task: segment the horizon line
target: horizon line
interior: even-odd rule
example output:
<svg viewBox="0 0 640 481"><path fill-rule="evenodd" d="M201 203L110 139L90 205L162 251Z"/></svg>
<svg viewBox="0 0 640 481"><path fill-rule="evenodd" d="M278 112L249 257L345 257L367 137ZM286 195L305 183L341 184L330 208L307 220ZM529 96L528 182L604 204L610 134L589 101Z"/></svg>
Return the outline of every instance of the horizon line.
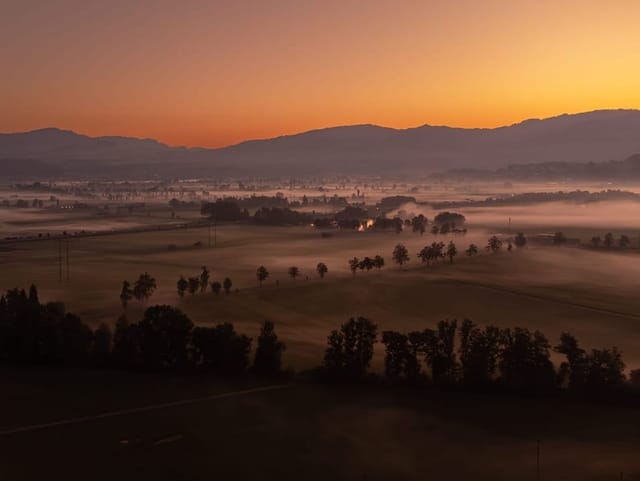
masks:
<svg viewBox="0 0 640 481"><path fill-rule="evenodd" d="M275 140L283 138L299 136L315 132L337 129L359 127L370 127L396 131L409 131L427 127L463 130L481 130L492 131L516 126L529 122L550 120L568 116L576 116L602 112L640 112L640 108L606 108L575 112L566 112L546 117L529 117L513 123L490 127L463 127L451 125L425 123L411 127L401 128L372 123L343 124L321 127L290 133L286 133L270 137L264 137L250 138L237 142L216 147L206 147L199 145L173 145L152 137L139 137L127 135L88 135L75 130L51 126L22 131L6 132L0 132L0 135L21 135L45 131L53 131L64 132L92 139L100 139L113 138L155 142L168 148L201 150L220 150L248 143Z"/></svg>

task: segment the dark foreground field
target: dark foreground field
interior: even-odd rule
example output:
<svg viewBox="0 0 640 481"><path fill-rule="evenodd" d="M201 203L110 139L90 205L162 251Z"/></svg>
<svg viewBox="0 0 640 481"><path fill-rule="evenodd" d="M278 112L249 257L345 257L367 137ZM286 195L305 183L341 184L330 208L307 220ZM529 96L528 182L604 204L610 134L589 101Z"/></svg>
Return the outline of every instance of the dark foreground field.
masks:
<svg viewBox="0 0 640 481"><path fill-rule="evenodd" d="M379 386L341 387L295 384L273 390L242 392L253 387L250 382L229 384L198 377L180 378L98 371L18 368L1 368L0 373L0 480L211 480L215 479L288 480L536 480L536 439L541 439L540 475L542 480L618 480L622 471L626 480L640 479L640 411L631 407L613 407L556 399L542 400L488 397L387 388ZM203 396L210 396L202 400L36 429L7 433L15 428ZM238 392L227 397L215 397L220 393Z"/></svg>

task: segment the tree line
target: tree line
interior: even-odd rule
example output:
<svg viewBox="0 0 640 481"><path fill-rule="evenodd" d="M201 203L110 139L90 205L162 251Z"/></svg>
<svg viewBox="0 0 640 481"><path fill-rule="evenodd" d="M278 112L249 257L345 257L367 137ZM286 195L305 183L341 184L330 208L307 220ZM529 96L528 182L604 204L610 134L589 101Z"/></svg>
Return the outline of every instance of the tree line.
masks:
<svg viewBox="0 0 640 481"><path fill-rule="evenodd" d="M558 344L553 346L543 333L519 327L505 329L492 326L481 327L466 318L460 325L456 320L441 320L435 327L406 333L391 330L383 331L380 340L384 346L384 377L393 384L422 385L483 391L501 391L538 394L564 390L582 394L603 394L619 392L631 387L640 388L640 369L633 370L627 379L621 352L616 348L586 350L580 347L577 338L569 333L563 333ZM322 380L333 382L362 382L373 376L369 371L378 337L378 325L365 318L360 317L351 319L329 334L322 364L315 372ZM565 357L560 366L555 366L551 358L552 351Z"/></svg>
<svg viewBox="0 0 640 481"><path fill-rule="evenodd" d="M66 311L64 304L57 302L39 303L37 287L32 285L28 292L22 289L11 289L0 297L0 360L9 362L158 370L202 371L231 376L251 373L262 376L277 376L281 374L281 358L286 346L279 340L272 322L266 321L262 324L254 356L251 362L252 339L235 331L233 324L225 323L212 326L197 326L180 310L168 305L157 305L148 307L139 321L130 323L124 315L119 318L113 331L106 323L92 329L77 316Z"/></svg>

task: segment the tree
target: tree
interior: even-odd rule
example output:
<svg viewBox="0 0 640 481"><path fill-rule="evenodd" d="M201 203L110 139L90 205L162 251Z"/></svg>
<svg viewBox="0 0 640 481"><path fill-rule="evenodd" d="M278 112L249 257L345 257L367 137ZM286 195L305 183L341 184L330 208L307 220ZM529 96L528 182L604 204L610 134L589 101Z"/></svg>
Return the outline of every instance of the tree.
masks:
<svg viewBox="0 0 640 481"><path fill-rule="evenodd" d="M405 376L407 360L409 355L408 340L407 336L398 332L392 331L384 331L382 334L382 342L385 346L385 375L392 380L399 380Z"/></svg>
<svg viewBox="0 0 640 481"><path fill-rule="evenodd" d="M465 253L470 257L474 256L478 254L478 247L474 244L473 243L469 245L468 249L466 249Z"/></svg>
<svg viewBox="0 0 640 481"><path fill-rule="evenodd" d="M525 247L527 243L527 239L526 238L522 232L518 232L514 239L514 244L515 242L516 247L520 248Z"/></svg>
<svg viewBox="0 0 640 481"><path fill-rule="evenodd" d="M199 277L189 277L187 281L188 285L188 292L193 295L194 294L199 290L200 286L200 281Z"/></svg>
<svg viewBox="0 0 640 481"><path fill-rule="evenodd" d="M598 248L601 242L601 240L600 236L593 236L590 241L594 248Z"/></svg>
<svg viewBox="0 0 640 481"><path fill-rule="evenodd" d="M455 350L455 340L457 328L457 320L451 321L440 321L437 326L437 330L426 329L423 333L423 342L426 362L431 371L431 373L434 383L449 385L455 383L457 375L457 366Z"/></svg>
<svg viewBox="0 0 640 481"><path fill-rule="evenodd" d="M225 291L226 294L229 294L232 286L232 281L229 277L225 277L225 278L223 281L223 287Z"/></svg>
<svg viewBox="0 0 640 481"><path fill-rule="evenodd" d="M612 247L614 242L614 237L612 233L610 232L608 232L604 237L604 246L608 249Z"/></svg>
<svg viewBox="0 0 640 481"><path fill-rule="evenodd" d="M286 348L285 344L279 341L274 329L274 324L269 321L265 321L262 326L260 333L257 340L257 347L253 364L253 371L256 375L263 376L274 377L281 374L281 362L282 354Z"/></svg>
<svg viewBox="0 0 640 481"><path fill-rule="evenodd" d="M262 286L262 282L268 278L269 274L267 270L264 266L260 266L257 270L256 272L256 276L259 283L259 286Z"/></svg>
<svg viewBox="0 0 640 481"><path fill-rule="evenodd" d="M360 260L359 267L360 269L370 271L374 266L374 260L367 256L366 257L365 256L361 262Z"/></svg>
<svg viewBox="0 0 640 481"><path fill-rule="evenodd" d="M246 336L237 334L232 324L226 323L210 327L195 327L192 333L193 359L196 366L201 369L225 375L239 375L245 373L249 364L249 356L251 344L251 339Z"/></svg>
<svg viewBox="0 0 640 481"><path fill-rule="evenodd" d="M493 253L497 253L500 249L502 246L502 241L496 236L492 236L488 241L488 243L486 247L487 250L492 252Z"/></svg>
<svg viewBox="0 0 640 481"><path fill-rule="evenodd" d="M155 279L146 272L140 275L137 281L135 282L133 290L133 296L139 301L146 301L153 293L157 287Z"/></svg>
<svg viewBox="0 0 640 481"><path fill-rule="evenodd" d="M185 292L188 288L189 286L189 282L182 276L181 275L179 279L177 282L177 290L178 294L181 298L183 297Z"/></svg>
<svg viewBox="0 0 640 481"><path fill-rule="evenodd" d="M365 377L373 355L373 347L376 341L377 326L366 318L352 318L341 326L340 331L334 330L329 337L323 365L326 373L329 377L336 380L357 381Z"/></svg>
<svg viewBox="0 0 640 481"><path fill-rule="evenodd" d="M293 279L295 280L299 275L300 273L299 268L295 266L291 266L293 267L289 267L288 272L289 276Z"/></svg>
<svg viewBox="0 0 640 481"><path fill-rule="evenodd" d="M28 298L29 303L33 305L38 305L39 307L39 298L37 289L35 285L31 284L29 291Z"/></svg>
<svg viewBox="0 0 640 481"><path fill-rule="evenodd" d="M550 344L544 335L538 331L532 332L526 329L516 327L515 329L507 329L502 331L501 342L502 347L499 359L499 366L501 374L500 380L506 388L518 391L525 391L542 392L551 390L557 387L557 376L550 358Z"/></svg>
<svg viewBox="0 0 640 481"><path fill-rule="evenodd" d="M217 281L213 281L211 284L211 289L213 293L217 296L218 296L222 288L222 284L221 283Z"/></svg>
<svg viewBox="0 0 640 481"><path fill-rule="evenodd" d="M385 262L383 257L379 255L376 255L373 260L374 267L379 270L383 267L384 267Z"/></svg>
<svg viewBox="0 0 640 481"><path fill-rule="evenodd" d="M94 332L93 337L93 341L91 351L91 357L94 364L101 366L105 366L109 362L112 346L113 335L109 326L102 322Z"/></svg>
<svg viewBox="0 0 640 481"><path fill-rule="evenodd" d="M414 233L419 232L421 236L423 235L426 230L427 223L427 219L423 214L419 214L419 215L412 218L411 221L412 229Z"/></svg>
<svg viewBox="0 0 640 481"><path fill-rule="evenodd" d="M122 305L125 310L127 306L129 301L131 300L133 296L133 292L130 286L130 284L127 280L123 280L122 287L120 295L120 300Z"/></svg>
<svg viewBox="0 0 640 481"><path fill-rule="evenodd" d="M137 326L139 343L143 362L147 367L158 368L168 368L185 366L188 360L188 346L193 324L189 318L179 310L167 305L159 305L147 308L142 319Z"/></svg>
<svg viewBox="0 0 640 481"><path fill-rule="evenodd" d="M357 258L359 257L354 257L348 261L350 269L353 275L355 276L356 272L360 265L360 260Z"/></svg>
<svg viewBox="0 0 640 481"><path fill-rule="evenodd" d="M440 234L445 235L449 233L451 229L451 227L449 223L445 223L440 226Z"/></svg>
<svg viewBox="0 0 640 481"><path fill-rule="evenodd" d="M462 383L467 387L476 388L486 388L493 380L496 369L498 356L500 351L500 338L501 334L498 328L491 326L481 329L474 325L472 321L465 319L460 328L460 345L459 352L461 365Z"/></svg>
<svg viewBox="0 0 640 481"><path fill-rule="evenodd" d="M203 265L201 268L202 270L199 280L200 290L203 294L207 288L209 284L210 273L206 266Z"/></svg>
<svg viewBox="0 0 640 481"><path fill-rule="evenodd" d="M438 234L440 231L440 229L438 225L434 224L431 229L431 233L434 235L438 235Z"/></svg>
<svg viewBox="0 0 640 481"><path fill-rule="evenodd" d="M119 317L116 323L113 339L112 358L115 364L122 367L136 367L141 364L141 360L137 332L137 325L130 325L125 315Z"/></svg>
<svg viewBox="0 0 640 481"><path fill-rule="evenodd" d="M565 355L567 360L560 365L560 382L567 385L569 389L593 394L620 388L624 383L625 379L624 372L625 367L620 352L617 348L600 350L594 349L588 355L585 350L580 348L575 337L568 333L562 333L559 345L554 348L557 352Z"/></svg>
<svg viewBox="0 0 640 481"><path fill-rule="evenodd" d="M621 235L619 239L618 244L620 248L624 249L628 248L630 244L630 240L628 236L626 235Z"/></svg>
<svg viewBox="0 0 640 481"><path fill-rule="evenodd" d="M453 259L457 254L457 249L455 243L452 241L450 241L447 247L446 256L450 258L450 263L453 263Z"/></svg>
<svg viewBox="0 0 640 481"><path fill-rule="evenodd" d="M404 263L409 261L409 256L407 248L402 244L397 244L394 249L392 256L395 263L402 267Z"/></svg>
<svg viewBox="0 0 640 481"><path fill-rule="evenodd" d="M324 279L324 277L328 271L328 268L326 264L322 262L319 262L316 267L316 270L321 279Z"/></svg>

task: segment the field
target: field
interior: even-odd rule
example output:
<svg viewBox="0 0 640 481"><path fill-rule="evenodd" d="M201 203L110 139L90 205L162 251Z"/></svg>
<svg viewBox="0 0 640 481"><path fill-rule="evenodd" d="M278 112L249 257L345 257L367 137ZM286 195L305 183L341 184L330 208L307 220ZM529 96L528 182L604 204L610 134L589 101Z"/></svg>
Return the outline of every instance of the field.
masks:
<svg viewBox="0 0 640 481"><path fill-rule="evenodd" d="M140 198L148 204L139 212L105 215L94 210L30 209L0 209L0 236L31 236L50 231L53 238L6 240L0 243L0 290L37 284L41 301L61 301L90 325L113 324L121 314L136 322L148 305L162 303L180 306L197 325L232 322L238 331L255 338L263 320L274 320L279 338L287 344L283 367L301 371L321 363L328 333L352 316L364 316L377 323L380 332L387 329L407 331L433 327L438 320L470 318L479 324L540 329L554 344L563 330L575 334L584 348L620 347L628 370L640 367L640 297L636 294L640 272L640 227L635 204L605 202L593 205L549 203L537 205L465 209L468 233L442 235L364 231L320 231L312 227L261 227L245 224L181 228L179 224L201 218L197 208L185 209L173 217L164 200ZM55 475L67 479L147 479L416 480L420 479L481 480L536 479L536 440L541 446L541 480L579 480L640 479L637 446L640 439L640 412L632 407L582 403L565 399L528 399L478 396L423 390L388 389L381 386L331 387L298 383L271 390L244 392L261 386L249 379L234 382L194 375L182 376L100 370L0 366L0 479L35 481ZM483 249L490 235L508 236L520 230L529 237L561 231L581 244L570 247L544 246L531 242L527 248L490 254ZM231 293L176 294L178 276L197 276L204 264L211 270L211 281L232 278ZM133 301L123 310L118 298L123 279L133 282L144 271L156 278L158 289L146 303ZM490 188L442 188L418 192L418 201L478 198L511 188L495 185ZM445 259L430 267L420 263L416 252L433 241L455 242L460 253L451 264ZM588 248L590 238L610 231L632 239L628 249ZM382 270L349 272L348 258L379 255L387 261ZM401 268L392 262L391 252L398 242L407 246L412 259ZM408 203L399 208L407 217L421 213L431 219L437 213L420 204ZM368 187L368 200L407 192L407 185L394 190ZM382 370L383 348L378 342L372 369ZM263 264L270 276L260 287L254 273ZM463 251L473 242L481 248L478 257L467 257ZM318 262L326 263L330 272L321 280L314 269ZM96 232L90 235L59 237L63 230ZM286 271L296 265L302 274L293 280ZM68 266L59 258L68 249ZM535 186L536 190L553 190L556 186ZM304 191L286 191L289 198ZM338 192L351 195L343 185Z"/></svg>
<svg viewBox="0 0 640 481"><path fill-rule="evenodd" d="M179 379L98 371L16 368L1 368L0 387L3 393L0 429L0 478L22 481L56 478L72 480L198 480L221 479L340 480L417 480L421 479L488 480L536 479L536 448L540 439L540 479L575 481L617 480L622 471L626 479L635 480L640 474L637 446L640 441L640 412L633 408L598 406L554 399L527 399L497 398L432 392L381 389L374 386L353 388L292 385L273 390L198 401L188 404L12 433L8 429L212 394L247 389L247 385L231 385L201 378Z"/></svg>
<svg viewBox="0 0 640 481"><path fill-rule="evenodd" d="M380 330L393 329L406 331L428 327L445 318L470 318L481 324L493 323L504 327L521 326L544 331L554 342L562 331L570 330L588 347L620 346L630 367L640 366L640 307L635 280L640 274L640 259L635 249L619 252L573 248L533 247L511 253L485 254L470 259L461 252L452 265L445 261L431 268L420 264L414 253L435 239L429 234L377 232L336 232L331 238L322 238L315 228L257 227L243 225L218 226L215 246L208 247L209 231L205 228L111 235L71 239L69 246L69 281L59 281L58 248L56 240L6 243L0 249L2 272L0 288L37 284L44 300L60 300L89 323L113 323L123 311L118 300L122 279L135 280L140 273L147 271L157 279L158 289L148 303L166 303L178 305L198 324L233 322L239 331L255 337L262 320L274 320L280 337L287 343L286 364L297 369L312 367L320 361L328 332L352 316L365 316L378 323ZM228 276L233 280L232 294L215 296L211 292L178 298L175 286L179 275L196 276L204 264L212 271L211 279L221 281ZM347 261L349 257L382 254L388 264L380 271L349 273ZM462 252L471 241L483 247L490 228L472 224L467 236L438 236L437 240L454 240ZM398 241L407 245L412 260L402 269L392 263L391 252ZM133 321L141 316L145 304L133 301L124 313ZM589 237L595 229L577 226L565 230L567 235ZM265 265L271 274L260 288L254 274L259 265ZM321 261L327 264L330 272L320 281L314 266ZM303 274L293 281L287 274L287 267L297 265Z"/></svg>

